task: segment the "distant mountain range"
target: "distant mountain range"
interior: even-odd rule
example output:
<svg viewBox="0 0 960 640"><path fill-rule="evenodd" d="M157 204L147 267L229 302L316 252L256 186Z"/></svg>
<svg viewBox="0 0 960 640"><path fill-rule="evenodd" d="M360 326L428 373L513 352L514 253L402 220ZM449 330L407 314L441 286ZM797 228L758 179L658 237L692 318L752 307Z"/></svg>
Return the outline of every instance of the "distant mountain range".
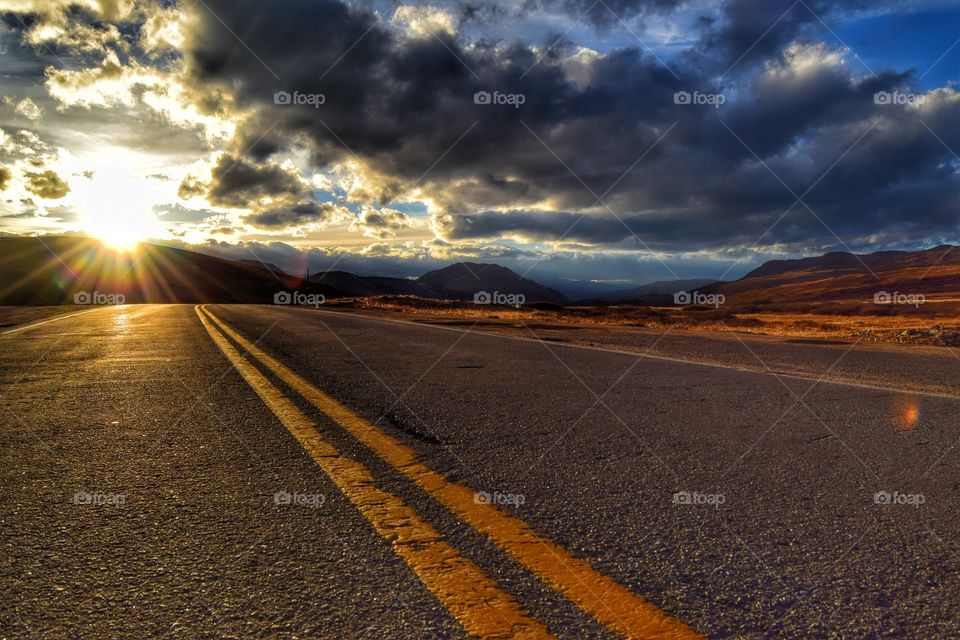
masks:
<svg viewBox="0 0 960 640"><path fill-rule="evenodd" d="M916 267L928 267L938 265L960 264L960 253L957 246L942 245L931 249L919 251L882 251L869 254L855 254L847 252L832 252L819 256L788 260L777 260L769 261L746 275L744 279L777 276L788 274L807 274L812 277L818 273L828 272L835 276L844 273L862 273L872 271L886 271Z"/></svg>
<svg viewBox="0 0 960 640"><path fill-rule="evenodd" d="M721 293L727 297L727 304L735 308L780 306L807 308L817 305L855 305L871 301L875 294L883 292L908 295L921 294L930 301L960 299L960 246L942 245L929 250L917 251L885 251L869 254L838 252L802 259L769 261L739 280L711 285L702 290L707 293Z"/></svg>
<svg viewBox="0 0 960 640"><path fill-rule="evenodd" d="M381 277L368 277L360 276L344 271L327 271L310 276L309 281L315 283L326 285L345 294L354 296L399 295L416 295L424 297L439 297L436 290L418 281L399 278Z"/></svg>
<svg viewBox="0 0 960 640"><path fill-rule="evenodd" d="M716 279L679 279L670 281L657 281L637 287L619 290L591 297L586 301L619 302L629 302L641 300L646 296L657 295L673 295L678 292L698 290L704 287L718 283Z"/></svg>
<svg viewBox="0 0 960 640"><path fill-rule="evenodd" d="M485 292L491 294L496 292L515 295L522 295L527 302L543 302L561 304L569 302L563 294L529 279L524 278L507 268L492 264L461 262L425 274L414 280L384 277L359 276L348 272L334 271L323 272L310 276L309 282L327 286L352 296L396 295L412 295L429 298L438 298L458 300L473 300L475 295Z"/></svg>
<svg viewBox="0 0 960 640"><path fill-rule="evenodd" d="M498 265L461 262L426 274L415 280L397 278L360 276L342 271L321 272L304 279L287 274L275 265L249 261L232 261L185 250L158 245L144 245L135 256L119 256L92 239L73 237L0 237L0 304L15 305L71 304L78 293L122 295L126 302L173 302L272 303L276 293L293 290L306 294L321 294L330 298L384 295L408 295L459 300L473 300L477 294L522 296L526 303L567 304L568 300L560 293Z"/></svg>
<svg viewBox="0 0 960 640"><path fill-rule="evenodd" d="M144 245L135 256L119 256L92 239L73 237L0 237L0 305L42 305L71 303L79 293L121 294L127 302L174 302L271 303L278 292L295 290L301 293L338 297L401 295L458 300L490 299L494 294L520 296L527 303L572 304L564 294L499 265L461 262L427 273L415 279L362 276L343 271L314 273L306 279L289 275L275 265L249 261L233 261L162 245ZM723 282L701 279L662 281L598 295L575 304L636 304L652 306L673 305L675 292L688 291L723 294L727 308L738 310L791 309L808 310L831 305L861 306L879 292L919 294L938 301L960 301L960 248L946 245L923 251L887 251L863 255L839 252L816 257L768 262L736 281Z"/></svg>

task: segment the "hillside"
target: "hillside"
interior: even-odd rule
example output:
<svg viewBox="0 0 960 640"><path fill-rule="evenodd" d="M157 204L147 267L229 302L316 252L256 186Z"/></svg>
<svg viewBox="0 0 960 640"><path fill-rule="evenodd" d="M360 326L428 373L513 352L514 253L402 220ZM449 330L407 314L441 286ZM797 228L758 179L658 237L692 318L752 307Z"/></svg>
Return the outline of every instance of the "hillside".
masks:
<svg viewBox="0 0 960 640"><path fill-rule="evenodd" d="M256 261L234 261L163 245L143 244L135 255L119 255L91 238L56 236L42 237L0 237L0 305L53 305L73 303L75 294L98 292L105 295L122 295L126 303L272 303L276 292L294 290L304 294L322 294L328 297L356 297L396 295L472 300L475 294L482 291L524 295L527 302L548 302L560 304L567 302L563 295L498 265L462 263L428 273L416 280L397 278L360 276L344 271L332 271L315 274L307 281L287 274L273 264L265 266Z"/></svg>
<svg viewBox="0 0 960 640"><path fill-rule="evenodd" d="M525 296L527 302L547 302L559 304L567 303L567 299L560 293L529 279L523 278L508 268L492 264L458 263L447 267L429 272L414 280L398 278L362 276L343 271L331 271L318 273L310 277L310 282L326 285L353 296L409 295L427 298L462 300L473 300L475 294L485 291L489 293L520 294Z"/></svg>
<svg viewBox="0 0 960 640"><path fill-rule="evenodd" d="M860 255L839 252L804 259L769 261L737 281L708 286L703 291L721 293L727 297L727 306L734 308L753 307L760 309L852 311L859 307L887 313L911 312L939 313L953 308L960 299L960 247L940 246L932 249L914 252L889 251ZM874 295L882 292L924 296L925 305L874 305Z"/></svg>
<svg viewBox="0 0 960 640"><path fill-rule="evenodd" d="M845 252L833 252L818 256L799 259L768 261L743 278L767 277L780 275L825 272L841 273L850 272L882 271L914 267L928 267L937 265L960 264L960 251L956 251L957 247L949 245L942 245L931 249L913 252L905 251L884 251L867 254L856 254Z"/></svg>
<svg viewBox="0 0 960 640"><path fill-rule="evenodd" d="M459 300L473 300L475 295L480 292L523 295L528 303L543 302L566 305L569 301L562 293L519 275L508 268L493 264L462 262L441 269L429 272L418 278L417 282L430 287L441 297Z"/></svg>
<svg viewBox="0 0 960 640"><path fill-rule="evenodd" d="M311 283L317 283L331 287L353 296L392 295L415 295L425 297L438 297L437 292L429 286L416 281L399 278L360 276L344 271L328 271L312 275L309 279Z"/></svg>
<svg viewBox="0 0 960 640"><path fill-rule="evenodd" d="M120 256L93 239L61 236L57 237L0 237L0 305L45 305L74 303L74 295L82 292L124 296L126 303L152 302L159 303L175 302L272 303L274 294L281 290L297 289L305 293L321 293L328 296L343 295L338 290L324 285L303 283L280 272L274 273L259 266L226 260L194 252L157 245L143 245L136 256Z"/></svg>
<svg viewBox="0 0 960 640"><path fill-rule="evenodd" d="M146 244L133 256L119 255L90 238L62 237L0 237L0 305L48 305L73 303L75 294L82 292L123 295L126 302L173 302L272 303L276 292L289 290L335 297L403 296L470 301L481 292L523 296L526 303L570 304L565 295L500 265L460 262L413 279L361 276L343 271L316 273L307 281L288 275L275 266L246 261L233 261L177 248ZM920 252L888 251L861 255L839 252L794 260L769 261L737 281L682 280L658 282L605 294L577 304L632 302L646 306L673 306L673 292L684 290L724 294L724 307L732 311L782 311L802 313L941 315L960 312L960 247L942 246ZM883 292L923 298L922 304L874 304L874 296Z"/></svg>
<svg viewBox="0 0 960 640"><path fill-rule="evenodd" d="M627 302L636 300L645 296L658 295L672 295L677 292L697 290L717 283L716 279L677 279L679 280L659 281L650 283L636 287L618 290L595 296L589 299L606 302Z"/></svg>

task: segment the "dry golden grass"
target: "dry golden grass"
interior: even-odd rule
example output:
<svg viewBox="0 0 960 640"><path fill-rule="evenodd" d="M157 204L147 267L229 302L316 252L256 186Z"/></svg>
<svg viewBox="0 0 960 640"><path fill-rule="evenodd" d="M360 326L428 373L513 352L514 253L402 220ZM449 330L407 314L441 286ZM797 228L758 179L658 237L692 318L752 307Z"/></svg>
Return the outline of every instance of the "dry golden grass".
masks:
<svg viewBox="0 0 960 640"><path fill-rule="evenodd" d="M954 305L928 305L926 309L892 309L870 304L819 305L806 312L791 310L765 310L700 307L645 307L630 305L611 306L529 307L480 306L469 302L425 299L410 295L331 300L327 305L361 309L378 313L414 316L427 320L475 320L487 325L503 326L531 324L594 327L602 326L718 332L745 332L766 335L831 339L862 339L866 341L955 346L960 344L960 317L953 311Z"/></svg>

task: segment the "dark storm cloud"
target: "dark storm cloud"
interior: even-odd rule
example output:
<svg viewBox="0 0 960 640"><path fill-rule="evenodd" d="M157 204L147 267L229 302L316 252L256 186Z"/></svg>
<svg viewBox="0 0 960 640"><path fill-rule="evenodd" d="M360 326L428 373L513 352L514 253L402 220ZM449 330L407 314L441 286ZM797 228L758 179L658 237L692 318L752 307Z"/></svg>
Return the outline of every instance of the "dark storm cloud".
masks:
<svg viewBox="0 0 960 640"><path fill-rule="evenodd" d="M264 198L295 197L303 193L304 187L296 175L278 166L270 164L257 165L243 159L223 155L211 171L211 180L206 189L206 196L210 203L219 206L245 208L254 205ZM196 195L204 188L194 180L188 179L181 185L181 195Z"/></svg>
<svg viewBox="0 0 960 640"><path fill-rule="evenodd" d="M807 0L800 2L796 0L729 0L723 3L719 18L715 21L707 21L700 47L710 55L705 61L722 67L721 72L730 71L732 65L747 67L754 62L761 61L781 51L783 47L795 39L805 36L829 41L833 40L827 25L833 16L848 14L877 5L866 0Z"/></svg>
<svg viewBox="0 0 960 640"><path fill-rule="evenodd" d="M252 226L270 230L293 229L309 225L333 222L344 218L344 210L339 206L328 203L303 202L294 205L275 208L241 217L243 221Z"/></svg>
<svg viewBox="0 0 960 640"><path fill-rule="evenodd" d="M411 227L412 222L409 216L398 211L386 209L368 209L363 212L354 224L354 228L360 229L364 235L383 239L392 237L402 230Z"/></svg>
<svg viewBox="0 0 960 640"><path fill-rule="evenodd" d="M605 30L624 22L628 22L635 18L669 13L687 4L682 0L530 0L519 3L508 0L485 0L461 2L449 2L441 1L432 3L447 8L463 22L489 23L495 20L506 20L538 14L546 14L550 16L570 19Z"/></svg>
<svg viewBox="0 0 960 640"><path fill-rule="evenodd" d="M605 189L670 123L673 92L682 86L664 66L632 49L618 52L598 63L597 82L583 91L574 90L553 57L540 63L522 81L520 77L538 60L534 50L519 44L500 50L465 48L452 37L400 40L383 26L372 26L371 16L328 0L306 4L290 3L297 11L272 12L270 28L256 28L244 17L250 14L243 1L215 8L232 29L252 33L248 43L267 66L239 50L234 36L210 17L192 45L195 78L238 87L240 103L260 105L266 112L245 134L240 149L259 139L277 121L272 133L309 136L319 165L349 157L348 147L376 170L413 181L430 171L423 181L437 184L454 177L490 176L486 187L493 192L527 190L537 197L533 179L544 189L575 196L579 205L583 188L532 136L527 126L543 136L561 124L566 132L549 142L593 189ZM326 103L317 108L273 104L274 92L282 91L324 95ZM474 104L474 94L480 91L525 95L522 110L503 105ZM369 30L342 61L338 62L352 39ZM524 184L507 181L505 174L516 169ZM602 145L606 159L599 166L594 155ZM305 23L318 25L319 32L299 28Z"/></svg>
<svg viewBox="0 0 960 640"><path fill-rule="evenodd" d="M5 190L9 182L12 177L10 170L5 167L0 167L0 191Z"/></svg>
<svg viewBox="0 0 960 640"><path fill-rule="evenodd" d="M756 239L743 230L739 230L721 215L703 215L703 211L666 214L637 215L633 214L615 216L607 212L590 214L550 211L520 211L503 212L488 211L469 214L450 214L438 216L436 226L441 235L449 240L491 240L504 237L516 237L529 241L561 240L568 244L583 243L584 250L593 245L618 246L624 248L658 248L671 249L682 244L688 251L712 247L717 236L721 235L732 242L749 243Z"/></svg>
<svg viewBox="0 0 960 640"><path fill-rule="evenodd" d="M235 148L252 148L259 163L296 141L307 142L318 167L357 156L375 172L423 190L446 210L464 216L440 218L440 226L451 238L492 237L499 231L543 239L560 238L576 213L543 213L544 203L561 212L592 211L572 237L589 242L620 243L631 236L606 206L647 242L673 248L753 242L812 186L804 198L820 220L799 204L763 242L808 243L836 240L823 224L851 239L904 231L919 234L952 226L958 191L955 157L946 147L960 148L960 100L947 90L918 107L874 103L876 92L910 91L910 77L888 73L859 75L809 35L820 26L818 15L857 9L859 2L792 4L778 1L731 0L695 50L672 60L669 67L637 48L618 49L596 60L586 83L571 83L562 66L571 49L555 46L541 61L532 46L519 42L500 47L468 46L455 37L403 38L369 13L333 0L275 3L268 12L256 1L210 2L223 24L204 11L187 51L193 81L232 91L242 107L258 107L261 114L242 131ZM723 106L674 103L678 91L725 96ZM475 104L475 93L522 94L524 104ZM323 96L323 104L275 104L278 91ZM248 177L231 176L231 194L262 180L256 172ZM748 49L750 53L719 86L713 80ZM640 3L636 11L670 10L669 3ZM254 56L233 35L241 34ZM480 213L495 207L511 213Z"/></svg>
<svg viewBox="0 0 960 640"><path fill-rule="evenodd" d="M437 223L441 234L449 240L478 239L489 239L510 235L519 235L526 239L545 240L563 238L569 242L582 241L593 243L616 243L631 235L630 225L633 220L620 221L611 216L587 215L568 212L520 211L498 212L488 211L474 214L453 214L439 217Z"/></svg>

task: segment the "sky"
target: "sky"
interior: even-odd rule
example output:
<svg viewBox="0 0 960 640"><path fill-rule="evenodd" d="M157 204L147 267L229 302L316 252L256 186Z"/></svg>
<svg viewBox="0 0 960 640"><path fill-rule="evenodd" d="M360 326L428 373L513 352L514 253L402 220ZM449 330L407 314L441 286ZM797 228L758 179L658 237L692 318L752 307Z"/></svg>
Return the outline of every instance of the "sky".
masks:
<svg viewBox="0 0 960 640"><path fill-rule="evenodd" d="M926 248L957 241L960 206L960 5L948 1L781 0L437 0L433 2L315 0L0 0L0 235L89 234L118 246L147 239L234 259L257 260L295 272L335 268L370 275L414 276L457 261L494 262L563 289L614 288L673 278L738 278L768 259L847 251Z"/></svg>

